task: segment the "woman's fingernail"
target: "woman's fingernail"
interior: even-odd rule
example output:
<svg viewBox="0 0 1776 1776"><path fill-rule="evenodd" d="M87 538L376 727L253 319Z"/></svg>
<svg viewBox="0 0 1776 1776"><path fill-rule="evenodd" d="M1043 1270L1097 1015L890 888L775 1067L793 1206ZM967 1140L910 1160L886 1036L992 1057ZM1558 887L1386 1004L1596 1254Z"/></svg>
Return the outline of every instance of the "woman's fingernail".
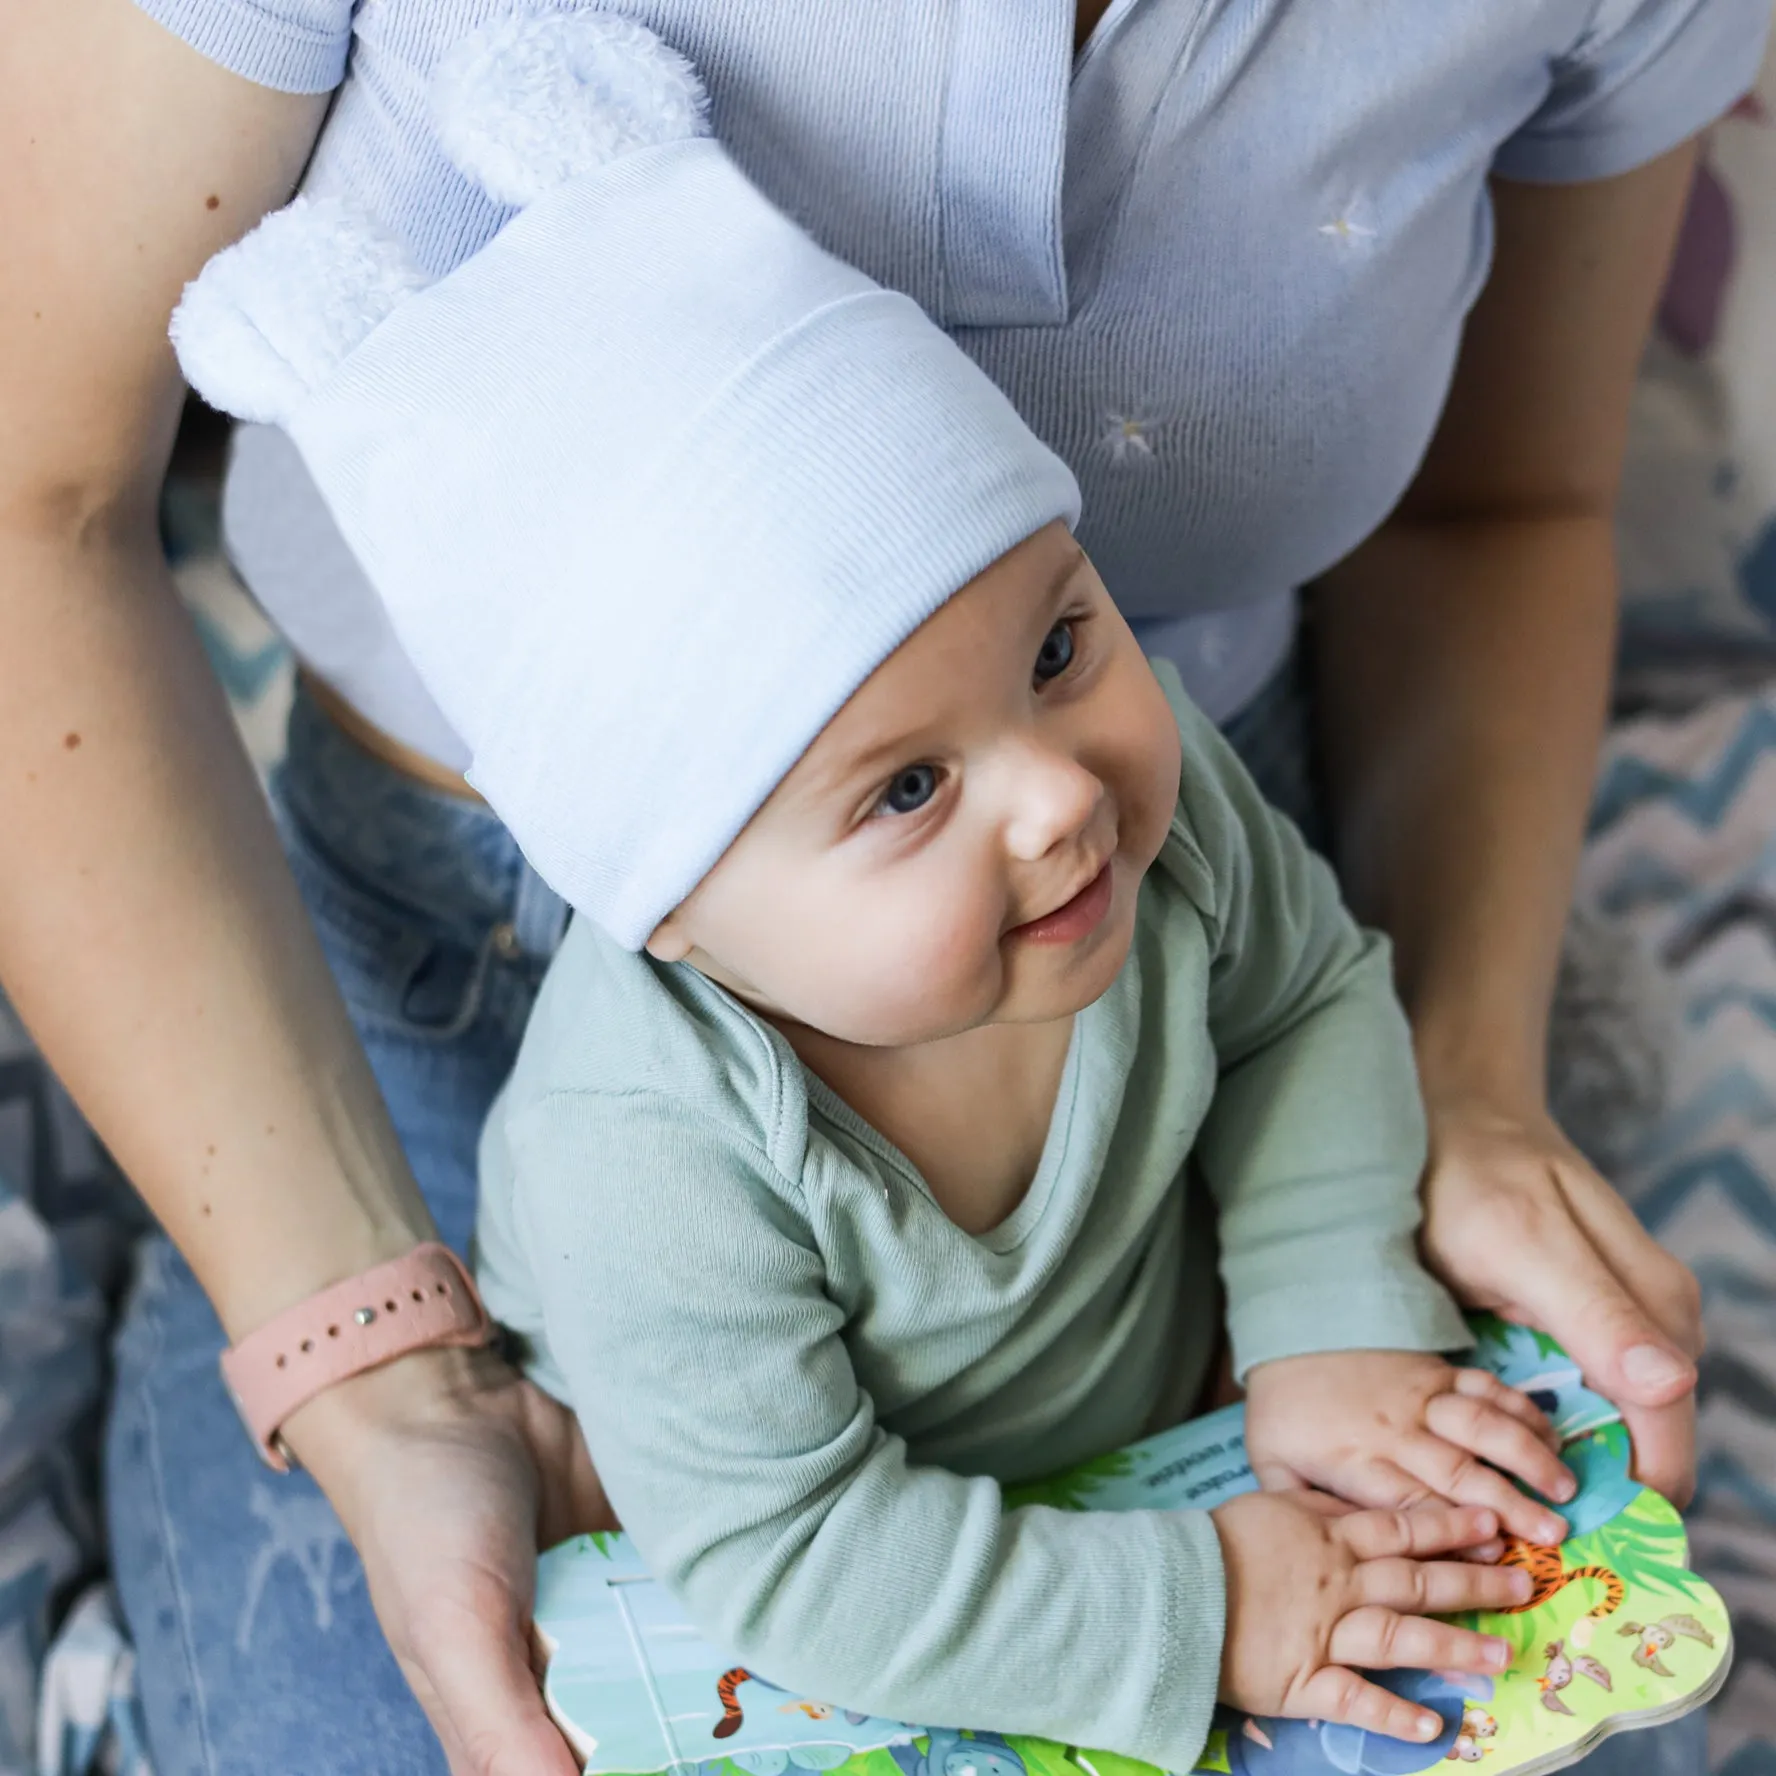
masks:
<svg viewBox="0 0 1776 1776"><path fill-rule="evenodd" d="M1553 1545L1559 1543L1566 1536L1568 1526L1563 1518L1547 1512L1538 1518L1537 1541L1545 1545Z"/></svg>
<svg viewBox="0 0 1776 1776"><path fill-rule="evenodd" d="M1507 1668L1512 1658L1512 1649L1509 1643L1501 1639L1490 1638L1487 1652L1488 1663L1499 1669Z"/></svg>
<svg viewBox="0 0 1776 1776"><path fill-rule="evenodd" d="M1533 1593L1534 1587L1533 1575L1513 1567L1510 1571L1510 1590L1515 1598L1525 1600Z"/></svg>
<svg viewBox="0 0 1776 1776"><path fill-rule="evenodd" d="M1563 1473L1551 1496L1563 1503L1570 1502L1576 1495L1578 1489L1576 1479L1569 1473Z"/></svg>
<svg viewBox="0 0 1776 1776"><path fill-rule="evenodd" d="M1440 1717L1434 1714L1420 1714L1415 1724L1415 1733L1419 1739L1428 1740L1436 1737L1442 1729L1442 1722Z"/></svg>
<svg viewBox="0 0 1776 1776"><path fill-rule="evenodd" d="M1675 1385L1689 1378L1689 1366L1672 1353L1655 1345L1643 1344L1631 1348L1622 1358L1622 1368L1625 1378L1634 1385L1649 1388L1662 1388Z"/></svg>

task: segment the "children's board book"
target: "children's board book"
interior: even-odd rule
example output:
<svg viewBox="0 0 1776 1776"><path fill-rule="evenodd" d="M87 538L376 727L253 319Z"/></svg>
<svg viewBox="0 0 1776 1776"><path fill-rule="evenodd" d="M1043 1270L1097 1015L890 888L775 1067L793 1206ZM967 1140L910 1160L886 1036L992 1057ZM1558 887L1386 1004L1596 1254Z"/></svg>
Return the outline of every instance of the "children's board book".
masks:
<svg viewBox="0 0 1776 1776"><path fill-rule="evenodd" d="M1478 1763L1488 1776L1539 1776L1577 1761L1608 1733L1666 1722L1706 1702L1724 1682L1732 1650L1729 1622L1719 1594L1686 1568L1686 1534L1672 1505L1630 1478L1628 1436L1614 1408L1582 1385L1577 1367L1545 1336L1489 1318L1475 1320L1475 1362L1532 1395L1554 1421L1581 1490L1564 1512L1573 1532L1560 1548L1511 1544L1507 1556L1536 1579L1531 1603L1512 1612L1459 1618L1510 1640L1517 1656L1500 1678L1388 1672L1377 1680L1439 1713L1445 1725L1435 1742L1407 1743L1342 1725L1219 1713L1195 1771L1240 1776L1322 1776L1425 1771ZM620 1534L580 1536L542 1556L536 1613L547 1703L590 1776L1026 1776L1153 1776L1153 1767L1115 1754L1014 1735L934 1729L872 1717L780 1689L706 1642ZM1243 1408L1234 1405L1040 1483L1007 1489L1007 1504L1041 1503L1072 1510L1209 1508L1257 1485L1243 1457Z"/></svg>

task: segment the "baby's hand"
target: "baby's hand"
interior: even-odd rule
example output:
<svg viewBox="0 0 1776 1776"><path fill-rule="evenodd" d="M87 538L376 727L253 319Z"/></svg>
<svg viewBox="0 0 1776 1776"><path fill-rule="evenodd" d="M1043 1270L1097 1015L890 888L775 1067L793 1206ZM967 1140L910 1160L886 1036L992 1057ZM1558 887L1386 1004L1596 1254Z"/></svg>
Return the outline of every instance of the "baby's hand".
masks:
<svg viewBox="0 0 1776 1776"><path fill-rule="evenodd" d="M1481 1370L1455 1369L1436 1356L1383 1350L1298 1356L1261 1364L1247 1377L1247 1454L1260 1483L1270 1491L1312 1486L1364 1507L1405 1507L1431 1497L1492 1510L1508 1533L1537 1544L1558 1543L1566 1533L1565 1521L1516 1489L1505 1476L1514 1474L1545 1496L1566 1502L1577 1490L1573 1477L1557 1455L1553 1427L1526 1396Z"/></svg>
<svg viewBox="0 0 1776 1776"><path fill-rule="evenodd" d="M1516 1569L1425 1559L1482 1543L1497 1534L1498 1521L1491 1511L1437 1504L1412 1510L1354 1511L1320 1493L1241 1494L1212 1512L1222 1548L1228 1590L1219 1700L1252 1715L1341 1722L1402 1740L1434 1739L1443 1724L1434 1712L1394 1695L1351 1669L1415 1668L1499 1674L1509 1662L1512 1649L1501 1639L1426 1619L1427 1615L1522 1605L1532 1592L1531 1576Z"/></svg>

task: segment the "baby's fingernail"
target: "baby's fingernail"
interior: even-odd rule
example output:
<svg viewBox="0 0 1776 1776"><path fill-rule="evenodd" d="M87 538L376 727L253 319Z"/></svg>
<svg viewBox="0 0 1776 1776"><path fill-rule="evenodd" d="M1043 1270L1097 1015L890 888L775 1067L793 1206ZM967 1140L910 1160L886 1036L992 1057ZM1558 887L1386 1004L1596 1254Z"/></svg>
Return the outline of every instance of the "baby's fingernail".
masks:
<svg viewBox="0 0 1776 1776"><path fill-rule="evenodd" d="M1568 1472L1563 1472L1550 1496L1563 1503L1571 1501L1578 1491L1576 1479Z"/></svg>
<svg viewBox="0 0 1776 1776"><path fill-rule="evenodd" d="M1567 1526L1563 1518L1547 1512L1539 1518L1536 1539L1541 1543L1550 1545L1560 1542L1566 1534Z"/></svg>
<svg viewBox="0 0 1776 1776"><path fill-rule="evenodd" d="M1442 1729L1442 1722L1440 1717L1434 1714L1420 1714L1415 1722L1414 1729L1416 1737L1422 1740L1428 1740L1436 1737Z"/></svg>
<svg viewBox="0 0 1776 1776"><path fill-rule="evenodd" d="M1649 1343L1632 1347L1621 1360L1624 1377L1633 1385L1650 1388L1662 1388L1672 1386L1687 1378L1690 1368L1671 1352Z"/></svg>

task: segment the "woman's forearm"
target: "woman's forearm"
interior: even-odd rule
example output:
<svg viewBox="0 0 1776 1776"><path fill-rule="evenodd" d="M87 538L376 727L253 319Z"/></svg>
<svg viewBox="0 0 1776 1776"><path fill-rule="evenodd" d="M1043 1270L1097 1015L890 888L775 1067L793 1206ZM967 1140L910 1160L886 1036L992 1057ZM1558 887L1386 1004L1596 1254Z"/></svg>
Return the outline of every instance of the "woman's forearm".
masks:
<svg viewBox="0 0 1776 1776"><path fill-rule="evenodd" d="M1393 519L1323 581L1316 594L1319 707L1340 862L1358 908L1391 933L1428 1089L1540 1113L1544 1087L1546 1021L1607 704L1618 598L1612 525L1634 377L1695 162L1693 142L1616 179L1564 187L1494 182L1495 251L1490 278L1468 321L1445 412L1416 480Z"/></svg>
<svg viewBox="0 0 1776 1776"><path fill-rule="evenodd" d="M1316 680L1341 870L1356 908L1390 934L1428 1086L1458 1081L1519 1103L1539 1103L1545 1073L1545 1026L1605 717L1615 628L1616 576L1609 520L1581 512L1507 518L1391 523L1321 583L1314 602Z"/></svg>
<svg viewBox="0 0 1776 1776"><path fill-rule="evenodd" d="M229 712L160 559L150 511L97 513L78 522L16 511L0 517L0 606L6 613L7 645L0 657L0 826L7 834L7 865L0 873L0 979L70 1091L198 1273L232 1335L323 1285L403 1250L432 1229L306 915Z"/></svg>
<svg viewBox="0 0 1776 1776"><path fill-rule="evenodd" d="M1490 279L1468 321L1444 417L1396 517L1327 578L1318 595L1321 707L1340 859L1360 910L1394 934L1432 1133L1421 1248L1461 1301L1546 1330L1576 1357L1591 1384L1623 1407L1641 1478L1681 1500L1694 1482L1693 1358L1700 1341L1696 1282L1641 1229L1629 1207L1563 1138L1546 1109L1546 1022L1607 704L1617 600L1612 527L1634 378L1694 164L1693 143L1616 178L1566 187L1494 183L1496 247Z"/></svg>

